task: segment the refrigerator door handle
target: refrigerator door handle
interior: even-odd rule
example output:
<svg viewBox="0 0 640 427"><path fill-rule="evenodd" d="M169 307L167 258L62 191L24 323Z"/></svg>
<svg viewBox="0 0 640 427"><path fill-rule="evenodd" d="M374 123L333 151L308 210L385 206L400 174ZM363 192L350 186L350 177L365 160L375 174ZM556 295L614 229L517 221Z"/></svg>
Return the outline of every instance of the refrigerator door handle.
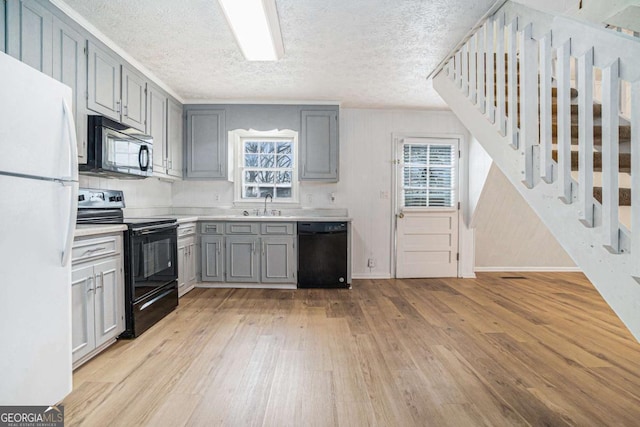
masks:
<svg viewBox="0 0 640 427"><path fill-rule="evenodd" d="M71 194L69 200L69 214L67 224L66 235L64 239L62 256L61 257L61 265L66 266L69 260L72 248L77 217L78 181L77 144L75 125L72 110L63 98L63 108L66 120L68 137L69 151L69 177L67 182L61 182L65 186L70 185L71 189Z"/></svg>

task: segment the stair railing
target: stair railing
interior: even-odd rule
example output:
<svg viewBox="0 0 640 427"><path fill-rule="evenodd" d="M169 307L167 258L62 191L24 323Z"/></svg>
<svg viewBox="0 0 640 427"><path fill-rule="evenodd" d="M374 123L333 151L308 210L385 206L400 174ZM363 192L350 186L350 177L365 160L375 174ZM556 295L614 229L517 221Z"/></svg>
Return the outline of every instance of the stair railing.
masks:
<svg viewBox="0 0 640 427"><path fill-rule="evenodd" d="M502 8L484 22L435 74L444 72L495 127L521 159L521 180L528 188L557 182L559 190L557 197L567 204L579 203L579 220L587 227L602 226L602 244L612 253L633 252L640 255L640 42L637 38L563 17L554 17L519 6ZM631 128L631 232L619 221L619 131L620 115L626 102L629 106L627 115ZM594 80L596 74L601 75L602 132L602 204L594 198ZM578 172L577 181L572 175L572 105L577 103ZM556 90L557 162L553 158L553 94ZM527 11L522 16L532 16L532 22L525 23L514 10ZM627 96L621 97L621 87L629 87ZM571 87L572 80L578 83Z"/></svg>

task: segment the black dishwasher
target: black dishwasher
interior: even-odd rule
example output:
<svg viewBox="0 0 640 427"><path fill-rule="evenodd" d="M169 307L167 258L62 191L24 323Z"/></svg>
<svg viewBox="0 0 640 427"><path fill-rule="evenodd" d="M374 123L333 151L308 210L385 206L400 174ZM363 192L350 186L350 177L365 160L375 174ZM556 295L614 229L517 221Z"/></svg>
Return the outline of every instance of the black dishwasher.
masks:
<svg viewBox="0 0 640 427"><path fill-rule="evenodd" d="M351 285L348 282L348 246L347 242L348 231L346 222L298 222L298 288L347 288Z"/></svg>

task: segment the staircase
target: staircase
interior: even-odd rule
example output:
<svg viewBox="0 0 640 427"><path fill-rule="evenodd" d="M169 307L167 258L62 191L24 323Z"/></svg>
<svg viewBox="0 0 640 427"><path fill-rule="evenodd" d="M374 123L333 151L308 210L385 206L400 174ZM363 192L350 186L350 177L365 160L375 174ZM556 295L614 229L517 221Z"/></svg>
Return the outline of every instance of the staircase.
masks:
<svg viewBox="0 0 640 427"><path fill-rule="evenodd" d="M549 15L508 1L502 8L478 24L455 52L434 73L434 87L528 203L633 334L640 341L640 38L558 16Z"/></svg>

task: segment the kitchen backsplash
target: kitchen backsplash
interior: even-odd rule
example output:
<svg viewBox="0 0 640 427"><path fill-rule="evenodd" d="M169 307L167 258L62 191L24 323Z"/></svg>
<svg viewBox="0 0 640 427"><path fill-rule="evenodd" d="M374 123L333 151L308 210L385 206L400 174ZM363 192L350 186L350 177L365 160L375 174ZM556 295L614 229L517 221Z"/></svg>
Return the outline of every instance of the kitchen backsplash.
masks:
<svg viewBox="0 0 640 427"><path fill-rule="evenodd" d="M233 183L226 181L178 181L173 183L172 192L173 207L178 208L190 207L207 208L234 207L234 188ZM337 191L337 184L300 182L300 203L295 207L302 208L346 208L346 202L340 199L340 195ZM264 201L260 199L255 203L259 204ZM277 206L286 207L287 203Z"/></svg>
<svg viewBox="0 0 640 427"><path fill-rule="evenodd" d="M171 213L172 183L153 178L125 180L110 178L106 178L84 175L80 175L80 187L103 189L110 189L121 190L124 192L126 205L125 212L125 216L137 216L160 215Z"/></svg>

